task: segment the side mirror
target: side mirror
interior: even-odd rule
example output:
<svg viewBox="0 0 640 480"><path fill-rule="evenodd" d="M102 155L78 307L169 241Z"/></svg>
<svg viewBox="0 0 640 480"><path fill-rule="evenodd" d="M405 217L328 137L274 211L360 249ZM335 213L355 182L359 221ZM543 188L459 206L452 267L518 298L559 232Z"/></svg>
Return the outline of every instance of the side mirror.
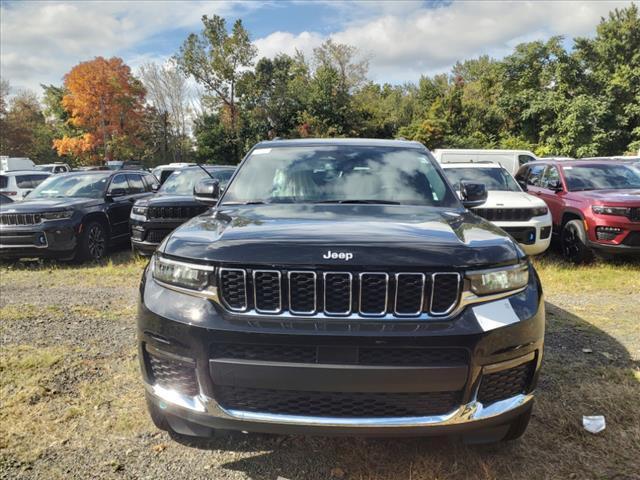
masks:
<svg viewBox="0 0 640 480"><path fill-rule="evenodd" d="M158 183L155 183L151 185L151 191L153 192L157 192L159 190L160 186Z"/></svg>
<svg viewBox="0 0 640 480"><path fill-rule="evenodd" d="M550 189L557 193L562 191L563 189L562 184L560 180L554 180L556 181L549 182L548 187Z"/></svg>
<svg viewBox="0 0 640 480"><path fill-rule="evenodd" d="M193 191L195 200L202 203L210 206L215 205L220 197L220 185L218 179L203 179L196 183Z"/></svg>
<svg viewBox="0 0 640 480"><path fill-rule="evenodd" d="M521 179L522 180L517 180L517 182L524 192L528 191L528 187L526 181Z"/></svg>
<svg viewBox="0 0 640 480"><path fill-rule="evenodd" d="M469 183L461 180L460 185L460 191L464 208L471 208L479 206L486 202L488 195L485 184L479 183Z"/></svg>
<svg viewBox="0 0 640 480"><path fill-rule="evenodd" d="M115 188L111 190L111 191L107 193L107 197L113 198L120 197L126 195L126 189L122 188Z"/></svg>

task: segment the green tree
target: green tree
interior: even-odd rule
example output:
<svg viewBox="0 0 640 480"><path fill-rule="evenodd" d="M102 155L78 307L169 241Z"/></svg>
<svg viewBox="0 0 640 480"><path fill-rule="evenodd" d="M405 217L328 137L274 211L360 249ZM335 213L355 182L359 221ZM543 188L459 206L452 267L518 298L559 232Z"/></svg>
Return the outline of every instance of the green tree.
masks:
<svg viewBox="0 0 640 480"><path fill-rule="evenodd" d="M176 58L177 64L184 73L193 77L216 102L220 117L228 127L235 145L235 156L237 160L240 154L238 134L239 130L239 114L236 103L237 97L236 87L244 71L252 66L257 52L256 48L251 42L248 33L244 27L241 20L236 20L229 35L225 19L216 15L210 18L206 15L202 17L203 29L200 34L190 34L182 45Z"/></svg>

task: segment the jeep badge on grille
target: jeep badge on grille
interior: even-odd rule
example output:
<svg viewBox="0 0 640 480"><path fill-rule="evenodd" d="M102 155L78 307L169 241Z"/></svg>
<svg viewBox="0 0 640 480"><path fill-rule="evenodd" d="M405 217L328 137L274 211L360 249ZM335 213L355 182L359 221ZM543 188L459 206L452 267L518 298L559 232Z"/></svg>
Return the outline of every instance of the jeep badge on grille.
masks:
<svg viewBox="0 0 640 480"><path fill-rule="evenodd" d="M353 254L350 252L333 252L329 249L323 256L324 259L338 259L342 260L349 261L353 258Z"/></svg>

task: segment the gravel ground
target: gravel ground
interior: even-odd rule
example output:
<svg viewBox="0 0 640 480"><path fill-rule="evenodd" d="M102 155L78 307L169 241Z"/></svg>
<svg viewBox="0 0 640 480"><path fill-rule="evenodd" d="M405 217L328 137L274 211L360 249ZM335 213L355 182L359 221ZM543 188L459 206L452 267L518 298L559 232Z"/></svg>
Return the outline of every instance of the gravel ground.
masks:
<svg viewBox="0 0 640 480"><path fill-rule="evenodd" d="M546 359L537 407L529 430L523 440L505 445L467 447L452 439L365 439L223 434L202 442L157 432L146 416L135 351L135 315L136 287L144 263L131 260L125 252L117 254L111 266L87 268L60 266L28 268L22 265L0 271L0 333L2 337L2 404L0 408L0 478L66 478L193 478L277 480L282 479L330 479L523 478L598 478L639 479L636 460L640 450L640 425L637 420L637 399L640 395L638 365L640 299L636 290L621 291L614 286L603 297L570 291L547 292L549 319ZM609 428L599 436L587 434L579 428L582 414L606 413Z"/></svg>

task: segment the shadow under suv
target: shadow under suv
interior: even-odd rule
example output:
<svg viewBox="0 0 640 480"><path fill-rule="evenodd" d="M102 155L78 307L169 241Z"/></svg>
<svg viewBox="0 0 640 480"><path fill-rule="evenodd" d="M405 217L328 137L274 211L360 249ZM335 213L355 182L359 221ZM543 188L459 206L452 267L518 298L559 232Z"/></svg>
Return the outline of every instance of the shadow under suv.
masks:
<svg viewBox="0 0 640 480"><path fill-rule="evenodd" d="M203 178L211 177L217 179L223 188L227 183L235 171L235 167L227 166L192 166L175 170L164 182L155 195L137 201L133 207L130 217L131 235L131 241L133 250L143 255L151 255L160 243L170 232L189 219L206 211L210 207L194 199L193 190L196 183Z"/></svg>
<svg viewBox="0 0 640 480"><path fill-rule="evenodd" d="M487 195L483 185L463 182L460 201L430 152L417 142L372 140L304 140L261 142L248 153L214 209L181 225L162 242L142 276L138 319L139 355L150 415L157 427L187 435L209 436L217 429L303 434L396 435L461 434L472 442L519 438L528 424L543 351L544 303L539 278L523 251L508 234L464 208L483 204ZM218 201L219 182L207 178L196 186L196 197Z"/></svg>

